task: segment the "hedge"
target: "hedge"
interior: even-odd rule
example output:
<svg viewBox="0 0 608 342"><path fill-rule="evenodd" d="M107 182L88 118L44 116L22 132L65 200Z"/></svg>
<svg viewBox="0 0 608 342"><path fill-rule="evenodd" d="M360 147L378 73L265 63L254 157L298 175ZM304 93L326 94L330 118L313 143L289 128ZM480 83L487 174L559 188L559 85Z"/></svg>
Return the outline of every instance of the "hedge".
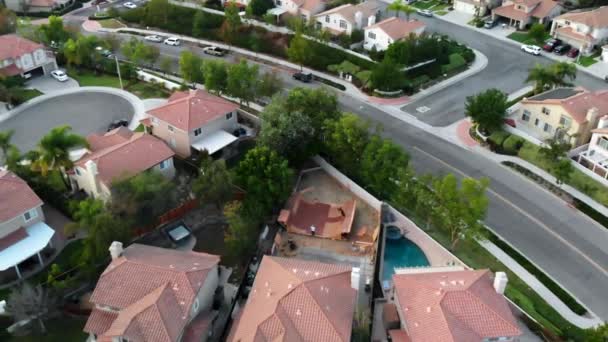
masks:
<svg viewBox="0 0 608 342"><path fill-rule="evenodd" d="M503 141L502 146L503 152L506 154L513 155L517 155L518 152L523 145L525 141L524 138L520 137L516 135L510 135Z"/></svg>
<svg viewBox="0 0 608 342"><path fill-rule="evenodd" d="M498 131L494 132L489 136L488 141L496 147L502 146L503 143L511 134L507 132L503 131Z"/></svg>
<svg viewBox="0 0 608 342"><path fill-rule="evenodd" d="M450 71L456 70L466 65L466 61L465 59L461 54L457 53L453 53L449 55L449 64L442 65L441 67L442 73L446 74L452 72Z"/></svg>

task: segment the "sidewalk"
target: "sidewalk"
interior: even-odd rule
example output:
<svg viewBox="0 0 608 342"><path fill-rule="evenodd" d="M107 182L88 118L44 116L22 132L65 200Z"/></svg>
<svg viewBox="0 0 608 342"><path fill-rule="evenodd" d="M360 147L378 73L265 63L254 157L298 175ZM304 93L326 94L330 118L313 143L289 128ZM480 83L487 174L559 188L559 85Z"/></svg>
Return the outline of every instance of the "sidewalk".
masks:
<svg viewBox="0 0 608 342"><path fill-rule="evenodd" d="M480 245L507 267L529 286L564 318L578 327L584 329L591 328L603 324L603 321L596 316L587 308L589 317L579 315L575 313L569 308L556 296L539 281L535 276L531 274L517 262L490 241L478 241Z"/></svg>

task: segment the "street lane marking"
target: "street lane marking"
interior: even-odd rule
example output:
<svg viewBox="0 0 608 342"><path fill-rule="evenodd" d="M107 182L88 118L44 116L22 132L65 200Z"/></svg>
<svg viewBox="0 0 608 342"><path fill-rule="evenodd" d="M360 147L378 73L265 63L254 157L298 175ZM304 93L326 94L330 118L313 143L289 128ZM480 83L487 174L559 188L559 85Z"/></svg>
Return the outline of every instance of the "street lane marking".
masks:
<svg viewBox="0 0 608 342"><path fill-rule="evenodd" d="M602 266L576 247L536 218L519 207L490 188L488 188L488 191L509 205L555 237L589 262L607 277L608 277L608 270L602 267ZM413 148L442 164L454 170L461 175L465 177L471 177L464 172L433 155L415 146Z"/></svg>
<svg viewBox="0 0 608 342"><path fill-rule="evenodd" d="M420 113L425 113L429 111L430 109L429 107L425 106L420 106L422 107L417 107L416 110L417 111Z"/></svg>

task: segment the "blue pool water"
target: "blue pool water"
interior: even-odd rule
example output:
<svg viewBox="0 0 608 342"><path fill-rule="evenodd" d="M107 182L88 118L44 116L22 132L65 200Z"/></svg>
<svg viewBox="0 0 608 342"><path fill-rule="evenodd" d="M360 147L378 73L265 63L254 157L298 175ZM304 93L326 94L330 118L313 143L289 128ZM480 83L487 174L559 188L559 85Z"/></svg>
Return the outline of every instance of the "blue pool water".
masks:
<svg viewBox="0 0 608 342"><path fill-rule="evenodd" d="M398 239L385 239L384 264L382 280L391 280L392 275L394 274L394 268L404 267L429 266L429 262L424 253L418 246L408 239L402 237Z"/></svg>

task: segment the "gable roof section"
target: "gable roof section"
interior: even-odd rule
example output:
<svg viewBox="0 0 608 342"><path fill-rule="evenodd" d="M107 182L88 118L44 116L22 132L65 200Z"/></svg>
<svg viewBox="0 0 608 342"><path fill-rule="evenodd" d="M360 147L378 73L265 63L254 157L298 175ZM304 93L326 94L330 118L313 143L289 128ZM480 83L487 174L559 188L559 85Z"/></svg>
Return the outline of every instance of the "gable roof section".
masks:
<svg viewBox="0 0 608 342"><path fill-rule="evenodd" d="M608 27L608 6L604 6L591 10L570 12L560 15L554 19L560 19L567 20L578 23L584 24L591 27L598 28L604 28Z"/></svg>
<svg viewBox="0 0 608 342"><path fill-rule="evenodd" d="M43 204L43 202L29 186L26 182L10 171L0 170L0 223L14 218L33 208L37 207Z"/></svg>
<svg viewBox="0 0 608 342"><path fill-rule="evenodd" d="M522 104L545 104L560 105L577 123L583 123L587 121L587 113L590 108L598 108L598 117L608 114L608 90L604 90L592 92L582 88L577 88L572 91L573 95L564 97L560 89L553 89L530 98L521 101Z"/></svg>
<svg viewBox="0 0 608 342"><path fill-rule="evenodd" d="M381 30L394 40L398 40L407 37L416 30L426 26L423 22L415 20L407 21L403 19L395 17L391 17L375 24L367 27L364 29L367 30L377 28Z"/></svg>
<svg viewBox="0 0 608 342"><path fill-rule="evenodd" d="M148 111L148 114L161 120L177 128L187 132L201 127L217 118L234 111L238 109L238 105L219 97L210 94L202 90L192 90L194 91L178 92L173 94L165 105L156 108Z"/></svg>
<svg viewBox="0 0 608 342"><path fill-rule="evenodd" d="M43 45L39 44L27 39L21 37L15 34L7 34L3 35L0 35L0 61L11 58L17 58L27 53L31 53L38 49L43 48Z"/></svg>
<svg viewBox="0 0 608 342"><path fill-rule="evenodd" d="M230 333L229 341L238 342L257 341L350 341L356 296L356 291L350 287L351 268L347 266L265 256L262 260L246 305L241 312Z"/></svg>
<svg viewBox="0 0 608 342"><path fill-rule="evenodd" d="M393 276L395 291L407 329L407 333L413 341L424 341L451 342L481 340L494 337L519 336L521 332L504 297L495 291L492 282L491 273L487 270L466 270L462 271L416 273L410 274L397 274Z"/></svg>
<svg viewBox="0 0 608 342"><path fill-rule="evenodd" d="M550 14L552 10L561 5L557 2L552 0L520 0L518 1L513 1L513 3L495 8L491 11L495 14L516 20L523 20L530 17L540 18L538 19L544 18ZM522 5L533 9L529 12L517 9L516 5Z"/></svg>
<svg viewBox="0 0 608 342"><path fill-rule="evenodd" d="M201 253L180 251L136 244L134 244L125 249L122 256L112 261L102 274L90 299L96 305L107 306L116 310L116 314L106 312L99 309L94 309L85 327L84 331L106 336L123 336L136 341L177 341L188 321L190 309L198 292L203 285L209 273L219 262L218 256Z"/></svg>
<svg viewBox="0 0 608 342"><path fill-rule="evenodd" d="M369 17L376 14L377 12L385 9L387 5L379 1L375 0L367 0L356 5L348 4L342 5L321 13L315 16L319 17L332 14L339 14L346 20L353 24L355 23L355 14L360 11L362 14L362 19L365 20ZM365 26L366 22L363 23Z"/></svg>

